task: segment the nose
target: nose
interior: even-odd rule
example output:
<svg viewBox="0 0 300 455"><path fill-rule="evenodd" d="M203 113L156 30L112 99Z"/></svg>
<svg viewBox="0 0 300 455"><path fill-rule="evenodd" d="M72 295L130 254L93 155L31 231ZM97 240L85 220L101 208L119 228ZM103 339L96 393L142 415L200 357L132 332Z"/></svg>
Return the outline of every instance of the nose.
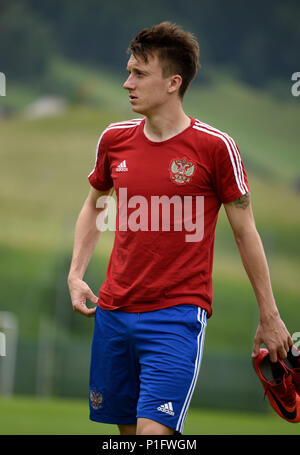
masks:
<svg viewBox="0 0 300 455"><path fill-rule="evenodd" d="M132 81L132 76L130 73L126 81L124 82L123 87L125 89L129 90L134 88L133 79Z"/></svg>

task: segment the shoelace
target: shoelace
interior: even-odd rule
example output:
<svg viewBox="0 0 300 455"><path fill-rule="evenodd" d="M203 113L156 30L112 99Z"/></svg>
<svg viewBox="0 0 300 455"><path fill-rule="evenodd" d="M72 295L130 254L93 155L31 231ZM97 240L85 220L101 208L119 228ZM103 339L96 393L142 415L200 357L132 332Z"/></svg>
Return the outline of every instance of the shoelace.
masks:
<svg viewBox="0 0 300 455"><path fill-rule="evenodd" d="M300 392L300 367L298 368L299 367L295 368L294 367L293 373L294 371L293 379L295 386L299 394Z"/></svg>
<svg viewBox="0 0 300 455"><path fill-rule="evenodd" d="M294 406L296 397L296 394L295 389L292 383L292 379L291 375L287 375L283 380L279 379L275 379L270 382L270 385L273 385L272 389L276 388L276 392L281 399L286 405L290 407ZM264 400L266 395L267 391L271 389L271 387L265 390L264 398Z"/></svg>

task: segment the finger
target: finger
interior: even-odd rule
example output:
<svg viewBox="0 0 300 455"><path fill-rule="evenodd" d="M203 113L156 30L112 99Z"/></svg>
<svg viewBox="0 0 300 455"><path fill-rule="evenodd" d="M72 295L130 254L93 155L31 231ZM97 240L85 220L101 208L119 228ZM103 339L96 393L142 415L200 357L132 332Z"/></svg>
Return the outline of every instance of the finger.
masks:
<svg viewBox="0 0 300 455"><path fill-rule="evenodd" d="M94 317L97 309L97 305L96 307L90 308L88 308L88 312L87 316L90 317Z"/></svg>
<svg viewBox="0 0 300 455"><path fill-rule="evenodd" d="M85 315L86 313L86 311L87 307L86 310L82 304L77 305L75 304L74 303L73 308L74 312L78 312L77 313Z"/></svg>
<svg viewBox="0 0 300 455"><path fill-rule="evenodd" d="M293 345L293 341L290 335L289 335L288 340L288 344L290 349Z"/></svg>
<svg viewBox="0 0 300 455"><path fill-rule="evenodd" d="M287 358L287 355L288 349L284 348L286 347L284 346L281 347L280 346L277 352L279 357L279 359L283 359Z"/></svg>
<svg viewBox="0 0 300 455"><path fill-rule="evenodd" d="M98 303L98 298L91 290L87 298L93 303L96 304Z"/></svg>
<svg viewBox="0 0 300 455"><path fill-rule="evenodd" d="M287 354L289 351L290 347L288 339L284 342L284 347Z"/></svg>
<svg viewBox="0 0 300 455"><path fill-rule="evenodd" d="M73 306L74 311L86 316L90 316L94 314L96 310L97 307L89 308L87 307L85 303L81 302L73 305L75 306Z"/></svg>
<svg viewBox="0 0 300 455"><path fill-rule="evenodd" d="M277 362L278 359L277 354L277 350L275 349L269 349L269 353L270 361L274 363Z"/></svg>
<svg viewBox="0 0 300 455"><path fill-rule="evenodd" d="M98 302L98 298L92 291L85 282L85 288L82 294L84 297L85 298L91 301L92 303L97 304Z"/></svg>
<svg viewBox="0 0 300 455"><path fill-rule="evenodd" d="M258 356L260 349L260 344L262 344L258 341L260 340L256 340L255 339L254 344L252 352L252 358L254 358Z"/></svg>

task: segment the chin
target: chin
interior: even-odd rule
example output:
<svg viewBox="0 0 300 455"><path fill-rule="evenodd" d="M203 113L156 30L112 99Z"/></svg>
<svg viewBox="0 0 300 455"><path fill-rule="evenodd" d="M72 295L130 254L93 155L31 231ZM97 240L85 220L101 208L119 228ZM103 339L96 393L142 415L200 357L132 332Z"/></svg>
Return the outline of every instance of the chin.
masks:
<svg viewBox="0 0 300 455"><path fill-rule="evenodd" d="M150 110L145 107L140 106L136 106L132 105L132 111L136 113L140 114L144 116L148 116L149 112L149 111Z"/></svg>
<svg viewBox="0 0 300 455"><path fill-rule="evenodd" d="M144 109L143 111L142 107L132 105L131 108L132 106L132 111L133 111L137 113L143 114L144 113Z"/></svg>

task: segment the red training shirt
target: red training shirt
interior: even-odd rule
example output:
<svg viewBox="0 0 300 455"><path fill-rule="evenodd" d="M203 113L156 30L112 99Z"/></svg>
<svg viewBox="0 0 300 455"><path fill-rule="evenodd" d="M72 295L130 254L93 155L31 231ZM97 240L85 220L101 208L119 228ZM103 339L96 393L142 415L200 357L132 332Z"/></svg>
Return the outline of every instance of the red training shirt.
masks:
<svg viewBox="0 0 300 455"><path fill-rule="evenodd" d="M95 167L88 177L91 185L98 190L104 191L114 187L118 203L115 238L105 280L100 289L98 304L101 308L110 310L119 309L128 312L141 312L155 310L181 304L194 304L206 309L209 318L212 313L212 274L215 230L220 204L230 202L249 192L247 177L238 147L230 136L193 118L189 127L170 139L160 142L152 142L143 134L145 119L141 118L109 125L99 139ZM163 209L158 200L165 204Z"/></svg>

